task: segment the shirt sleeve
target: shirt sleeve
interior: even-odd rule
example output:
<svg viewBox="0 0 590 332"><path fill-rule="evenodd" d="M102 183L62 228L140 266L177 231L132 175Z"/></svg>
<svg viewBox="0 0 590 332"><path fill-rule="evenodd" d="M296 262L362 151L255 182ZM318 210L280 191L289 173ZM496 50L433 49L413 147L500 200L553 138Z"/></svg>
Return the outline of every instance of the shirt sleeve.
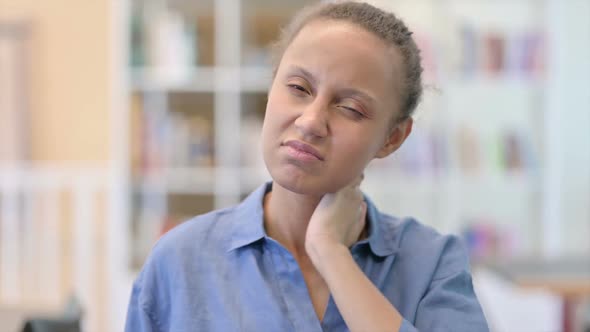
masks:
<svg viewBox="0 0 590 332"><path fill-rule="evenodd" d="M414 325L404 319L399 332L416 332L420 331L437 332L490 332L484 315L473 288L472 279L469 270L469 260L465 249L460 240L455 236L449 237L440 256L438 264L427 292L421 300L418 306Z"/></svg>

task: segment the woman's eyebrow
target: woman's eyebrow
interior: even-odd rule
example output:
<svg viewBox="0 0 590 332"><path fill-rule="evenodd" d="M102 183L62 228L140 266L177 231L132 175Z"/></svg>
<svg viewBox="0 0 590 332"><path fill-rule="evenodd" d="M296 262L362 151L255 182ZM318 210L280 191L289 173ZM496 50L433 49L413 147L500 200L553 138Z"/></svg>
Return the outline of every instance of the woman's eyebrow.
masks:
<svg viewBox="0 0 590 332"><path fill-rule="evenodd" d="M313 74L304 68L300 66L296 65L292 65L289 69L289 72L294 72L300 74L306 78L311 84L315 85L317 82L317 80Z"/></svg>
<svg viewBox="0 0 590 332"><path fill-rule="evenodd" d="M367 106L374 107L376 104L376 99L370 95L369 94L357 89L351 88L345 88L341 90L340 90L342 94L347 95L354 96L359 98L363 101L367 102L369 105Z"/></svg>

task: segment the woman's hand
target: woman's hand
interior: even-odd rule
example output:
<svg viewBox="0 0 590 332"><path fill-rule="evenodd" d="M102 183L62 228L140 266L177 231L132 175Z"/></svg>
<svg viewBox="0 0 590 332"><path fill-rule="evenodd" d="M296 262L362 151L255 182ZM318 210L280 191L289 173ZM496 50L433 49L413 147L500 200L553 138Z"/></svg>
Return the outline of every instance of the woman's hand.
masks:
<svg viewBox="0 0 590 332"><path fill-rule="evenodd" d="M332 297L348 328L352 331L399 331L403 318L397 310L363 272L351 254L349 247L357 241L365 225L366 206L359 187L362 180L362 175L352 183L334 194L327 194L323 197L312 215L307 230L305 247L311 261L329 288Z"/></svg>
<svg viewBox="0 0 590 332"><path fill-rule="evenodd" d="M363 200L362 193L360 189L360 185L363 179L362 174L350 184L335 193L325 194L313 213L307 228L305 246L310 257L314 256L318 251L328 247L341 246L348 248L357 241L365 226L366 204Z"/></svg>

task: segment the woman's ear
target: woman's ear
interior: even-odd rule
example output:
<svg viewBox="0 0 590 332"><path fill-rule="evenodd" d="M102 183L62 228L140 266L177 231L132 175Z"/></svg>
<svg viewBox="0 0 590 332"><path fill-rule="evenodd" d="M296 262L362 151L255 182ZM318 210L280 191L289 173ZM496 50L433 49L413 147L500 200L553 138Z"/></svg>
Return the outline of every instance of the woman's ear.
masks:
<svg viewBox="0 0 590 332"><path fill-rule="evenodd" d="M381 149L376 153L375 158L382 158L386 157L398 149L410 134L412 130L413 125L413 121L412 117L408 117L408 118L401 122L397 124L391 129L389 134L386 139L385 143Z"/></svg>

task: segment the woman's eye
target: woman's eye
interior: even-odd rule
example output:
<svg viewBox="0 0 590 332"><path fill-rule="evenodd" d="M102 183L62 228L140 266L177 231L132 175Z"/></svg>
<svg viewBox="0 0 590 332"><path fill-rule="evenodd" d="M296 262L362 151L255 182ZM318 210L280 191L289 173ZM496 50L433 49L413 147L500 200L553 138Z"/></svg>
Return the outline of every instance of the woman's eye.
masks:
<svg viewBox="0 0 590 332"><path fill-rule="evenodd" d="M295 84L288 84L288 86L292 89L296 90L300 92L307 93L307 90L303 87L299 85Z"/></svg>
<svg viewBox="0 0 590 332"><path fill-rule="evenodd" d="M364 116L364 114L356 109L351 107L345 106L340 106L340 108L345 110L350 113L356 117L360 117L359 118Z"/></svg>

